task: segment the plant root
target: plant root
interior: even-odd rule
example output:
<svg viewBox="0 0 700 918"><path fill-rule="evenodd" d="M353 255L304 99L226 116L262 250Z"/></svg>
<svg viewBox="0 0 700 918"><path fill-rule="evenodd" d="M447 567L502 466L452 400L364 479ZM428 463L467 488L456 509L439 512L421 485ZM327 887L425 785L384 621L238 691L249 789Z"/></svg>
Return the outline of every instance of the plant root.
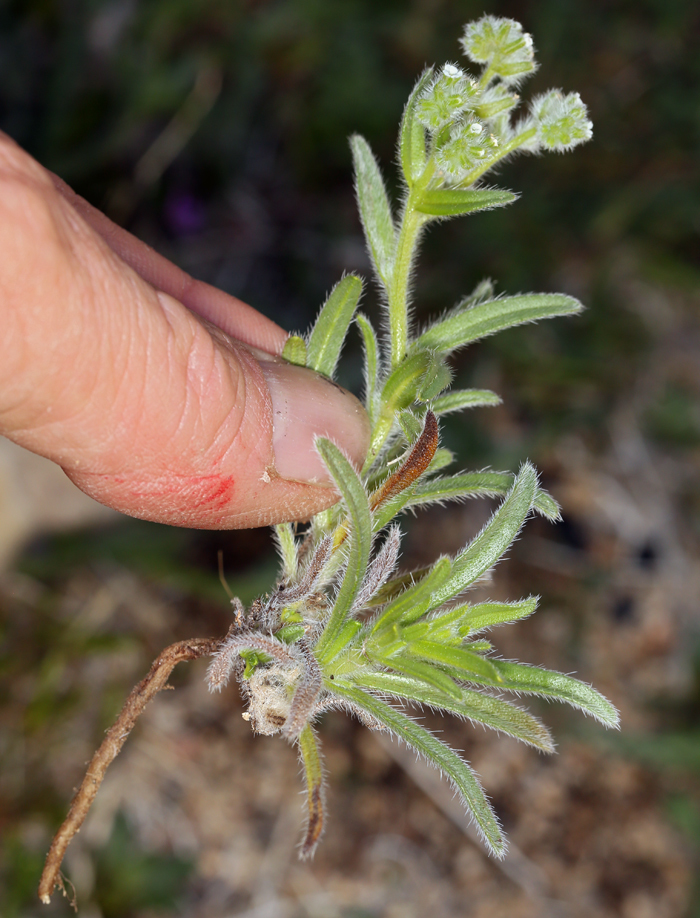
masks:
<svg viewBox="0 0 700 918"><path fill-rule="evenodd" d="M60 870L68 845L83 823L105 776L106 770L119 753L139 717L147 705L157 693L165 688L172 671L177 664L213 654L219 650L222 643L221 638L200 638L178 642L167 647L153 663L148 674L130 693L117 719L91 760L84 778L72 802L67 816L54 838L48 853L38 889L39 897L43 904L48 904L57 885L65 891Z"/></svg>

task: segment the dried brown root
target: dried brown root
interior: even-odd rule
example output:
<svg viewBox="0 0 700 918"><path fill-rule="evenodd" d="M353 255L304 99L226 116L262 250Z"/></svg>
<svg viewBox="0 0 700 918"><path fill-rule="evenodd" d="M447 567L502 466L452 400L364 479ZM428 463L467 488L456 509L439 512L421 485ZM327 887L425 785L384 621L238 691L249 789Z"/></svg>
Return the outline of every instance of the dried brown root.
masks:
<svg viewBox="0 0 700 918"><path fill-rule="evenodd" d="M166 686L171 672L178 663L197 659L215 653L223 642L217 638L202 638L178 642L165 649L153 663L148 674L130 693L116 721L93 756L81 785L72 802L67 816L54 838L48 853L38 889L39 899L47 905L57 885L66 892L60 870L68 845L83 823L105 776L106 770L119 753L137 720L153 697Z"/></svg>

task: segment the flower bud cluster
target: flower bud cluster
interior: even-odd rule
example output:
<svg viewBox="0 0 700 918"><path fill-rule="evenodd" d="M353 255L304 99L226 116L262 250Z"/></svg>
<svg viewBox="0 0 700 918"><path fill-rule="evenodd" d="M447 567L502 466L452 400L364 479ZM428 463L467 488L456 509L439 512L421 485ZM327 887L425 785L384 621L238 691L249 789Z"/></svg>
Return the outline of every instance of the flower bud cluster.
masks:
<svg viewBox="0 0 700 918"><path fill-rule="evenodd" d="M472 62L486 64L487 78L499 77L506 85L514 85L526 75L534 72L536 67L532 37L514 20L486 15L476 22L466 24L464 37L460 41L466 55Z"/></svg>
<svg viewBox="0 0 700 918"><path fill-rule="evenodd" d="M468 77L459 67L448 63L433 81L417 104L416 113L419 120L431 131L437 131L449 124L463 112L472 108L478 96L477 86L474 80Z"/></svg>
<svg viewBox="0 0 700 918"><path fill-rule="evenodd" d="M549 150L566 151L592 138L592 124L588 117L587 108L576 91L565 95L560 90L550 90L549 92L536 97L531 104L531 114L537 126L537 137L542 147Z"/></svg>
<svg viewBox="0 0 700 918"><path fill-rule="evenodd" d="M536 70L532 39L515 20L487 15L467 26L460 42L469 61L483 65L482 73L476 79L454 64L447 62L416 100L415 116L427 131L438 174L444 184L468 186L505 156L516 151L567 150L591 138L592 130L586 107L577 93L564 94L558 90L552 90L535 98L530 106L529 114L514 126L511 122L511 114L521 99L513 89L523 78Z"/></svg>
<svg viewBox="0 0 700 918"><path fill-rule="evenodd" d="M458 122L452 128L449 140L441 146L437 153L436 158L438 166L450 179L458 181L487 158L498 146L498 139L486 130L485 126L479 119L473 118L466 121Z"/></svg>

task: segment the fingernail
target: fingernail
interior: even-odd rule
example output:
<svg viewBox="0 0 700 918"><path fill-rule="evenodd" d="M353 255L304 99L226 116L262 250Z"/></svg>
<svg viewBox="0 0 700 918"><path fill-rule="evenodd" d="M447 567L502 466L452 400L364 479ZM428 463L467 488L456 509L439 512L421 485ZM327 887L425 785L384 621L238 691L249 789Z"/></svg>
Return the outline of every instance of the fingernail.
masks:
<svg viewBox="0 0 700 918"><path fill-rule="evenodd" d="M350 393L311 370L280 362L260 361L259 365L267 383L272 403L273 445L276 472L282 478L318 484L328 484L332 482L314 446L316 436L327 437L341 447L358 469L364 460L369 445L370 429L368 417L361 403Z"/></svg>

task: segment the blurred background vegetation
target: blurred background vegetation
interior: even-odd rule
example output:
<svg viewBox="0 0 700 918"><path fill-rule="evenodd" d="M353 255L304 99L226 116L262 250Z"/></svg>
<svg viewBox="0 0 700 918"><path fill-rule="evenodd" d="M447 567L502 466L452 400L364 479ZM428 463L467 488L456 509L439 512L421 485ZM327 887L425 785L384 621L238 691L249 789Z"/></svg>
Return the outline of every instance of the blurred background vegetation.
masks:
<svg viewBox="0 0 700 918"><path fill-rule="evenodd" d="M463 836L424 813L404 826L396 821L406 799L421 801L400 762L367 743L353 726L328 719L336 831L312 869L296 867L284 812L297 770L289 750L252 745L228 710L187 686L201 674L176 676L183 698L169 720L152 722L161 772L147 773L136 751L122 768L133 802L114 790L67 870L81 893L81 914L112 916L259 914L360 916L440 914L667 916L700 915L700 897L690 882L700 863L700 576L700 241L700 7L689 0L479 0L6 0L0 7L0 127L108 215L195 276L243 298L290 330L304 330L343 269L370 274L353 199L348 134L364 133L383 164L395 201L402 194L391 168L402 105L424 64L458 59L457 39L465 22L486 12L517 18L534 37L541 69L522 89L525 97L553 86L581 92L594 122L594 141L564 157L520 158L502 168L499 184L523 194L515 206L438 227L426 238L415 287L418 318L449 306L484 277L494 277L501 292L562 290L589 306L582 318L509 331L474 348L454 366L460 384L494 387L506 405L447 423L444 437L464 465L513 468L529 454L564 507L564 525L532 524L498 583L511 596L541 591L543 624L518 626L517 657L578 671L621 705L626 730L607 744L558 712L545 715L563 731L562 755L548 785L563 795L540 839L521 799L544 766L524 758L490 776L487 763L508 754L455 728L455 742L485 762L480 771L522 853L521 874L504 893L497 868L465 855ZM36 536L18 548L0 583L0 913L7 918L39 914L34 895L42 855L92 748L155 653L171 639L225 631L228 608L216 577L216 551L223 548L233 590L246 600L271 583L275 565L266 533L193 533L125 520L102 527ZM182 756L205 772L221 746L252 801L220 837L190 797ZM472 505L421 518L409 541L406 563L416 563L425 545L451 551L484 516ZM360 391L359 341L349 346L343 382ZM211 779L222 801L231 791L224 766ZM408 875L425 879L404 901L399 891ZM388 788L397 789L396 811L377 809ZM603 772L620 777L606 789L592 778ZM376 310L375 290L368 283L364 308ZM584 811L596 814L595 826L576 822ZM69 914L60 901L41 914ZM369 867L358 852L378 850ZM367 814L346 802L365 799ZM460 883L473 904L464 908Z"/></svg>

